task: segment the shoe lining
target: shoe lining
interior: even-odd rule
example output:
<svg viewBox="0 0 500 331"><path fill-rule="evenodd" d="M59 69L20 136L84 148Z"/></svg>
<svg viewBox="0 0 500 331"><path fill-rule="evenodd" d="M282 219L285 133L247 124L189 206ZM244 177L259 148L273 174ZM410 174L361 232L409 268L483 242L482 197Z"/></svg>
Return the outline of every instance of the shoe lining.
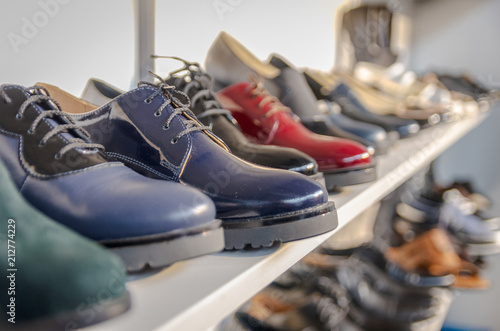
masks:
<svg viewBox="0 0 500 331"><path fill-rule="evenodd" d="M259 75L268 79L272 79L277 77L280 73L280 70L269 64L264 63L261 61L251 53L240 43L230 35L226 33L222 33L221 37L225 42L237 56L240 59L246 64L256 71Z"/></svg>
<svg viewBox="0 0 500 331"><path fill-rule="evenodd" d="M37 85L41 86L47 89L51 97L59 103L63 112L74 114L82 114L90 112L98 108L99 107L88 102L78 98L64 91L58 87L45 83L37 83Z"/></svg>

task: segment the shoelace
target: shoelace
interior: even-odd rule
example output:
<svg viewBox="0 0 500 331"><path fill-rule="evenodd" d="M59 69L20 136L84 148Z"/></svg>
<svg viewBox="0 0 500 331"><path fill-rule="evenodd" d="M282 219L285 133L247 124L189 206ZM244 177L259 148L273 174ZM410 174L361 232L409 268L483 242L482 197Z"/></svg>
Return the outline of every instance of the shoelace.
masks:
<svg viewBox="0 0 500 331"><path fill-rule="evenodd" d="M76 124L73 119L69 117L62 111L58 102L50 97L48 92L44 87L35 85L35 86L24 88L24 89L30 96L27 100L22 103L16 116L18 120L22 119L28 107L33 104L38 104L40 105L45 102L52 105L55 109L42 111L35 119L29 129L27 134L34 134L42 120L46 118L58 118L68 123L58 125L51 129L41 140L39 144L43 146L47 143L49 139L61 133L68 133L71 131L77 131L87 139L90 140L90 135L86 130ZM71 150L76 149L81 149L104 150L103 146L99 144L89 142L76 137L71 139L67 145L66 145L56 153L55 157L57 160ZM7 103L11 103L12 101L5 90L8 85L0 85L0 97Z"/></svg>
<svg viewBox="0 0 500 331"><path fill-rule="evenodd" d="M250 94L255 97L259 96L263 97L259 103L259 108L263 108L267 103L269 106L269 110L265 113L264 117L267 118L278 112L286 112L292 115L291 109L285 106L281 103L277 97L270 95L268 91L265 88L260 78L256 76L251 74L249 76L251 83L249 89Z"/></svg>
<svg viewBox="0 0 500 331"><path fill-rule="evenodd" d="M230 111L222 109L216 98L215 94L211 89L212 85L213 85L211 77L202 70L200 64L196 62L190 62L178 57L153 55L154 58L171 59L182 62L184 66L176 70L169 73L169 77L173 77L174 75L185 71L187 73L177 78L185 81L190 80L183 89L186 99L190 90L195 87L201 89L191 99L191 105L195 105L198 101L203 101L206 111L196 117L200 119L208 116L221 114L222 115L230 115Z"/></svg>
<svg viewBox="0 0 500 331"><path fill-rule="evenodd" d="M215 93L211 90L212 82L211 78L200 70L200 72L198 73L191 71L189 76L193 77L191 81L184 87L184 91L187 95L192 88L196 88L200 89L191 99L193 106L197 104L197 102L203 102L204 109L206 110L197 117L200 119L205 118L209 116L216 115L224 115L226 116L231 115L230 111L221 108L221 106L217 100ZM186 76L182 78L184 80Z"/></svg>
<svg viewBox="0 0 500 331"><path fill-rule="evenodd" d="M264 118L268 118L277 113L281 112L285 112L289 114L294 120L299 121L298 117L292 113L291 109L285 106L280 102L278 98L269 94L269 93L265 88L260 77L250 74L249 77L251 83L249 86L249 92L253 97L257 97L261 96L262 98L257 107L262 108L266 105L269 105L269 110L264 114ZM265 144L269 144L273 141L274 137L278 130L280 122L276 120L267 136Z"/></svg>
<svg viewBox="0 0 500 331"><path fill-rule="evenodd" d="M161 82L159 84L143 81L139 82L138 86L150 86L157 90L144 100L145 103L150 103L152 99L159 95L164 95L167 97L165 102L158 108L154 115L158 118L168 105L172 104L175 106L173 111L167 119L163 127L164 130L169 129L170 124L176 115L185 115L186 121L184 122L187 127L172 138L171 143L174 144L183 136L191 132L200 131L210 131L211 127L204 126L200 123L194 120L195 116L189 108L191 104L189 97L183 92L176 89L175 86L169 85L164 79L157 75L149 72ZM182 102L177 96L184 98L186 102Z"/></svg>

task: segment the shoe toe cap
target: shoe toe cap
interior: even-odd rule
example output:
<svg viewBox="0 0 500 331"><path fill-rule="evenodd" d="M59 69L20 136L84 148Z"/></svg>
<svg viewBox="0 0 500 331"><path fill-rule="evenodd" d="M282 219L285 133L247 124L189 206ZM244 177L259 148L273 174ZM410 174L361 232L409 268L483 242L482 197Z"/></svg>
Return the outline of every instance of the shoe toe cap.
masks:
<svg viewBox="0 0 500 331"><path fill-rule="evenodd" d="M197 190L178 183L152 179L144 177L123 166L106 166L89 171L44 181L33 179L25 184L24 193L28 200L52 218L82 234L95 240L107 240L154 235L196 226L212 221L215 216L215 207L210 199Z"/></svg>

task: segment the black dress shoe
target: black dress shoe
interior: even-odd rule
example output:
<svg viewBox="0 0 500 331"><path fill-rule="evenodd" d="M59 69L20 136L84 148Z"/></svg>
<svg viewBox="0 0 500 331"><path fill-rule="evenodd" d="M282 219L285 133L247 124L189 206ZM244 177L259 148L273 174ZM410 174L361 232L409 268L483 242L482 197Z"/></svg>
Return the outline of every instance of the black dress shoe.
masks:
<svg viewBox="0 0 500 331"><path fill-rule="evenodd" d="M349 260L337 270L336 274L340 282L347 290L352 300L368 314L381 319L388 319L402 323L408 323L420 321L430 318L436 315L440 307L441 301L433 295L434 293L430 290L417 290L399 284L392 279L387 275L381 272L374 266L353 258Z"/></svg>
<svg viewBox="0 0 500 331"><path fill-rule="evenodd" d="M412 324L405 322L399 322L388 319L379 318L379 317L370 315L366 312L354 302L352 302L349 307L349 318L358 326L365 331L412 331Z"/></svg>
<svg viewBox="0 0 500 331"><path fill-rule="evenodd" d="M381 127L387 131L391 141L397 140L399 138L405 138L410 137L419 132L420 128L419 124L415 120L405 119L390 115L381 115L373 113L365 108L352 92L348 86L341 82L336 87L332 88L324 86L319 82L306 70L304 74L309 85L317 99L322 99L334 102L340 106L341 113L353 119L377 125Z"/></svg>
<svg viewBox="0 0 500 331"><path fill-rule="evenodd" d="M309 156L295 149L283 147L275 146L260 145L252 143L246 138L238 127L238 124L229 111L224 109L216 99L212 84L212 78L202 70L198 63L190 63L185 61L186 68L183 72L182 76L170 78L167 82L175 86L180 90L187 94L191 100L191 109L203 124L211 127L213 132L227 144L233 154L243 159L260 165L274 168L290 170L301 173L308 176L314 176L318 177L317 171L318 167L316 161Z"/></svg>

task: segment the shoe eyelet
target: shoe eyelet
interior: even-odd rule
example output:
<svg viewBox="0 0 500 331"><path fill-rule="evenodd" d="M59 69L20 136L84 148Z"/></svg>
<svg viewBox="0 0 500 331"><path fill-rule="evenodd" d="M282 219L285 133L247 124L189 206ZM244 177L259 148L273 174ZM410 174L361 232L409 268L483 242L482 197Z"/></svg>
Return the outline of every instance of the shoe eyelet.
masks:
<svg viewBox="0 0 500 331"><path fill-rule="evenodd" d="M155 117L157 117L161 116L161 112L160 114L157 110L154 114Z"/></svg>
<svg viewBox="0 0 500 331"><path fill-rule="evenodd" d="M177 140L174 136L174 138L172 138L170 142L172 143L170 144L176 144L178 142L178 138Z"/></svg>
<svg viewBox="0 0 500 331"><path fill-rule="evenodd" d="M168 130L170 128L166 125L163 125L162 129L164 130Z"/></svg>
<svg viewBox="0 0 500 331"><path fill-rule="evenodd" d="M15 118L18 120L21 120L23 118L20 114L16 114Z"/></svg>
<svg viewBox="0 0 500 331"><path fill-rule="evenodd" d="M144 103L149 104L152 102L152 101L153 100L148 98L144 100Z"/></svg>
<svg viewBox="0 0 500 331"><path fill-rule="evenodd" d="M39 145L39 147L43 147L47 144L45 143L44 143L40 142Z"/></svg>
<svg viewBox="0 0 500 331"><path fill-rule="evenodd" d="M30 135L33 135L34 133L34 131L30 129L26 132Z"/></svg>
<svg viewBox="0 0 500 331"><path fill-rule="evenodd" d="M60 159L62 156L59 152L55 154L54 158L56 159Z"/></svg>

